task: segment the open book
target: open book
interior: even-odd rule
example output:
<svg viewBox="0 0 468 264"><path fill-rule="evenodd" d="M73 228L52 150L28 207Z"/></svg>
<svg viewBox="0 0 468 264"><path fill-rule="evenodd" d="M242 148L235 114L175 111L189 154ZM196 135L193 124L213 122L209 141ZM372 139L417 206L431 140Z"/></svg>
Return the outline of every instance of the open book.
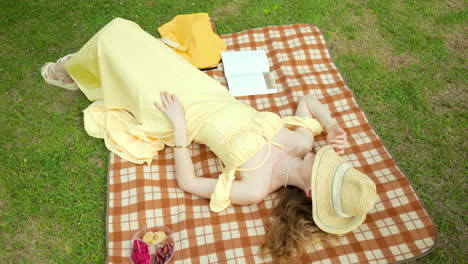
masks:
<svg viewBox="0 0 468 264"><path fill-rule="evenodd" d="M253 51L230 51L222 52L221 54L224 67L224 73L228 83L228 88L233 96L240 96L277 93L277 89L272 75L269 69L269 64L265 50L255 50Z"/></svg>

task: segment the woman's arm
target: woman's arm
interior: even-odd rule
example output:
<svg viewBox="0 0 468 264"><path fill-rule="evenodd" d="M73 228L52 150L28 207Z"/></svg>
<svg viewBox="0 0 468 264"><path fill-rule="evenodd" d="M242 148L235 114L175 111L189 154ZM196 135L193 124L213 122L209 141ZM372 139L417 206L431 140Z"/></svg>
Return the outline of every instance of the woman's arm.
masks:
<svg viewBox="0 0 468 264"><path fill-rule="evenodd" d="M182 148L174 147L175 169L175 175L180 189L198 196L209 199L216 185L217 180L215 179L195 176L193 163L187 147L186 125L185 116L182 106L174 95L170 95L165 92L161 93L162 106L155 102L155 106L160 110L166 114L166 115L172 123L174 128L174 146L185 146ZM259 193L251 192L249 188L250 184L246 181L234 181L232 186L230 199L232 203L242 205L256 203L263 200L264 195Z"/></svg>
<svg viewBox="0 0 468 264"><path fill-rule="evenodd" d="M302 97L299 101L298 106L296 110L296 116L316 118L322 125L328 132L327 127L331 127L330 126L337 123L333 119L330 114L320 102L311 93Z"/></svg>
<svg viewBox="0 0 468 264"><path fill-rule="evenodd" d="M204 198L210 198L213 192L217 182L217 179L201 177L195 177L194 168L188 148L174 148L175 162L175 173L178 184L182 190ZM244 205L258 203L266 196L261 193L255 192L252 189L252 184L245 180L235 181L232 183L230 199L233 204ZM186 137L186 126L174 127L174 142L176 146L187 146Z"/></svg>
<svg viewBox="0 0 468 264"><path fill-rule="evenodd" d="M346 133L336 122L331 116L327 110L311 93L302 97L299 101L298 106L296 110L296 116L307 117L311 117L317 119L322 125L327 133L327 142L336 150L338 154L344 154L344 147L347 141L346 137ZM299 131L304 132L309 130L303 128L298 128Z"/></svg>

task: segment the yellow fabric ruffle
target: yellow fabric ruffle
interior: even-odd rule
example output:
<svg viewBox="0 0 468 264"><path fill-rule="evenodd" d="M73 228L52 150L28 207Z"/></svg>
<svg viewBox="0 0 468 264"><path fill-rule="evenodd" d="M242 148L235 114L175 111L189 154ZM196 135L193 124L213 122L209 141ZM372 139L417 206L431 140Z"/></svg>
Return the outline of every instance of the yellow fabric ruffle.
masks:
<svg viewBox="0 0 468 264"><path fill-rule="evenodd" d="M289 116L283 119L288 128L293 129L294 129L298 127L302 127L308 129L312 132L314 136L321 134L323 130L321 125L319 121L313 118L307 117Z"/></svg>
<svg viewBox="0 0 468 264"><path fill-rule="evenodd" d="M230 198L230 192L233 182L235 178L235 174L236 168L224 168L222 174L220 174L216 184L213 192L210 198L210 210L214 212L218 212L222 211L228 207L231 203Z"/></svg>

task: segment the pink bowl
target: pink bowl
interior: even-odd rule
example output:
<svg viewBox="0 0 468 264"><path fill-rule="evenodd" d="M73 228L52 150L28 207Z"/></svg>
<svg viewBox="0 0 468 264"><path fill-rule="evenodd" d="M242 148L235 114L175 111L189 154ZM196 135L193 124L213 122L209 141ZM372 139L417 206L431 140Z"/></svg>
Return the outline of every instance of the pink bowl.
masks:
<svg viewBox="0 0 468 264"><path fill-rule="evenodd" d="M172 236L172 230L165 226L154 226L150 227L146 226L139 230L135 233L131 240L131 245L133 246L133 240L139 240L144 242L148 247L151 258L151 264L155 263L156 264L165 264L170 262L174 255L175 251L175 245ZM154 245L147 243L143 241L143 236L149 231L154 232L162 231L166 233L166 238L160 242ZM160 255L166 252L166 256L162 259ZM131 258L131 254L132 250L131 249L130 256L130 261L135 264ZM173 246L172 249L168 245L172 243Z"/></svg>

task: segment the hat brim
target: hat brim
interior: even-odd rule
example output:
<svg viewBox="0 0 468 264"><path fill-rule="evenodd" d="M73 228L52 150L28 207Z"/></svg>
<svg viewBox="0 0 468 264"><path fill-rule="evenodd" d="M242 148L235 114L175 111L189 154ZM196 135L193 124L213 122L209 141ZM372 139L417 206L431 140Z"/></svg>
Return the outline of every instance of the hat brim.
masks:
<svg viewBox="0 0 468 264"><path fill-rule="evenodd" d="M334 176L338 167L345 162L333 149L330 145L320 149L316 154L311 174L311 182L313 214L313 220L320 229L328 233L337 234L345 234L355 229L364 222L366 215L359 216L343 217L339 216L334 210L332 197L333 179ZM346 173L360 173L360 172L350 167Z"/></svg>

